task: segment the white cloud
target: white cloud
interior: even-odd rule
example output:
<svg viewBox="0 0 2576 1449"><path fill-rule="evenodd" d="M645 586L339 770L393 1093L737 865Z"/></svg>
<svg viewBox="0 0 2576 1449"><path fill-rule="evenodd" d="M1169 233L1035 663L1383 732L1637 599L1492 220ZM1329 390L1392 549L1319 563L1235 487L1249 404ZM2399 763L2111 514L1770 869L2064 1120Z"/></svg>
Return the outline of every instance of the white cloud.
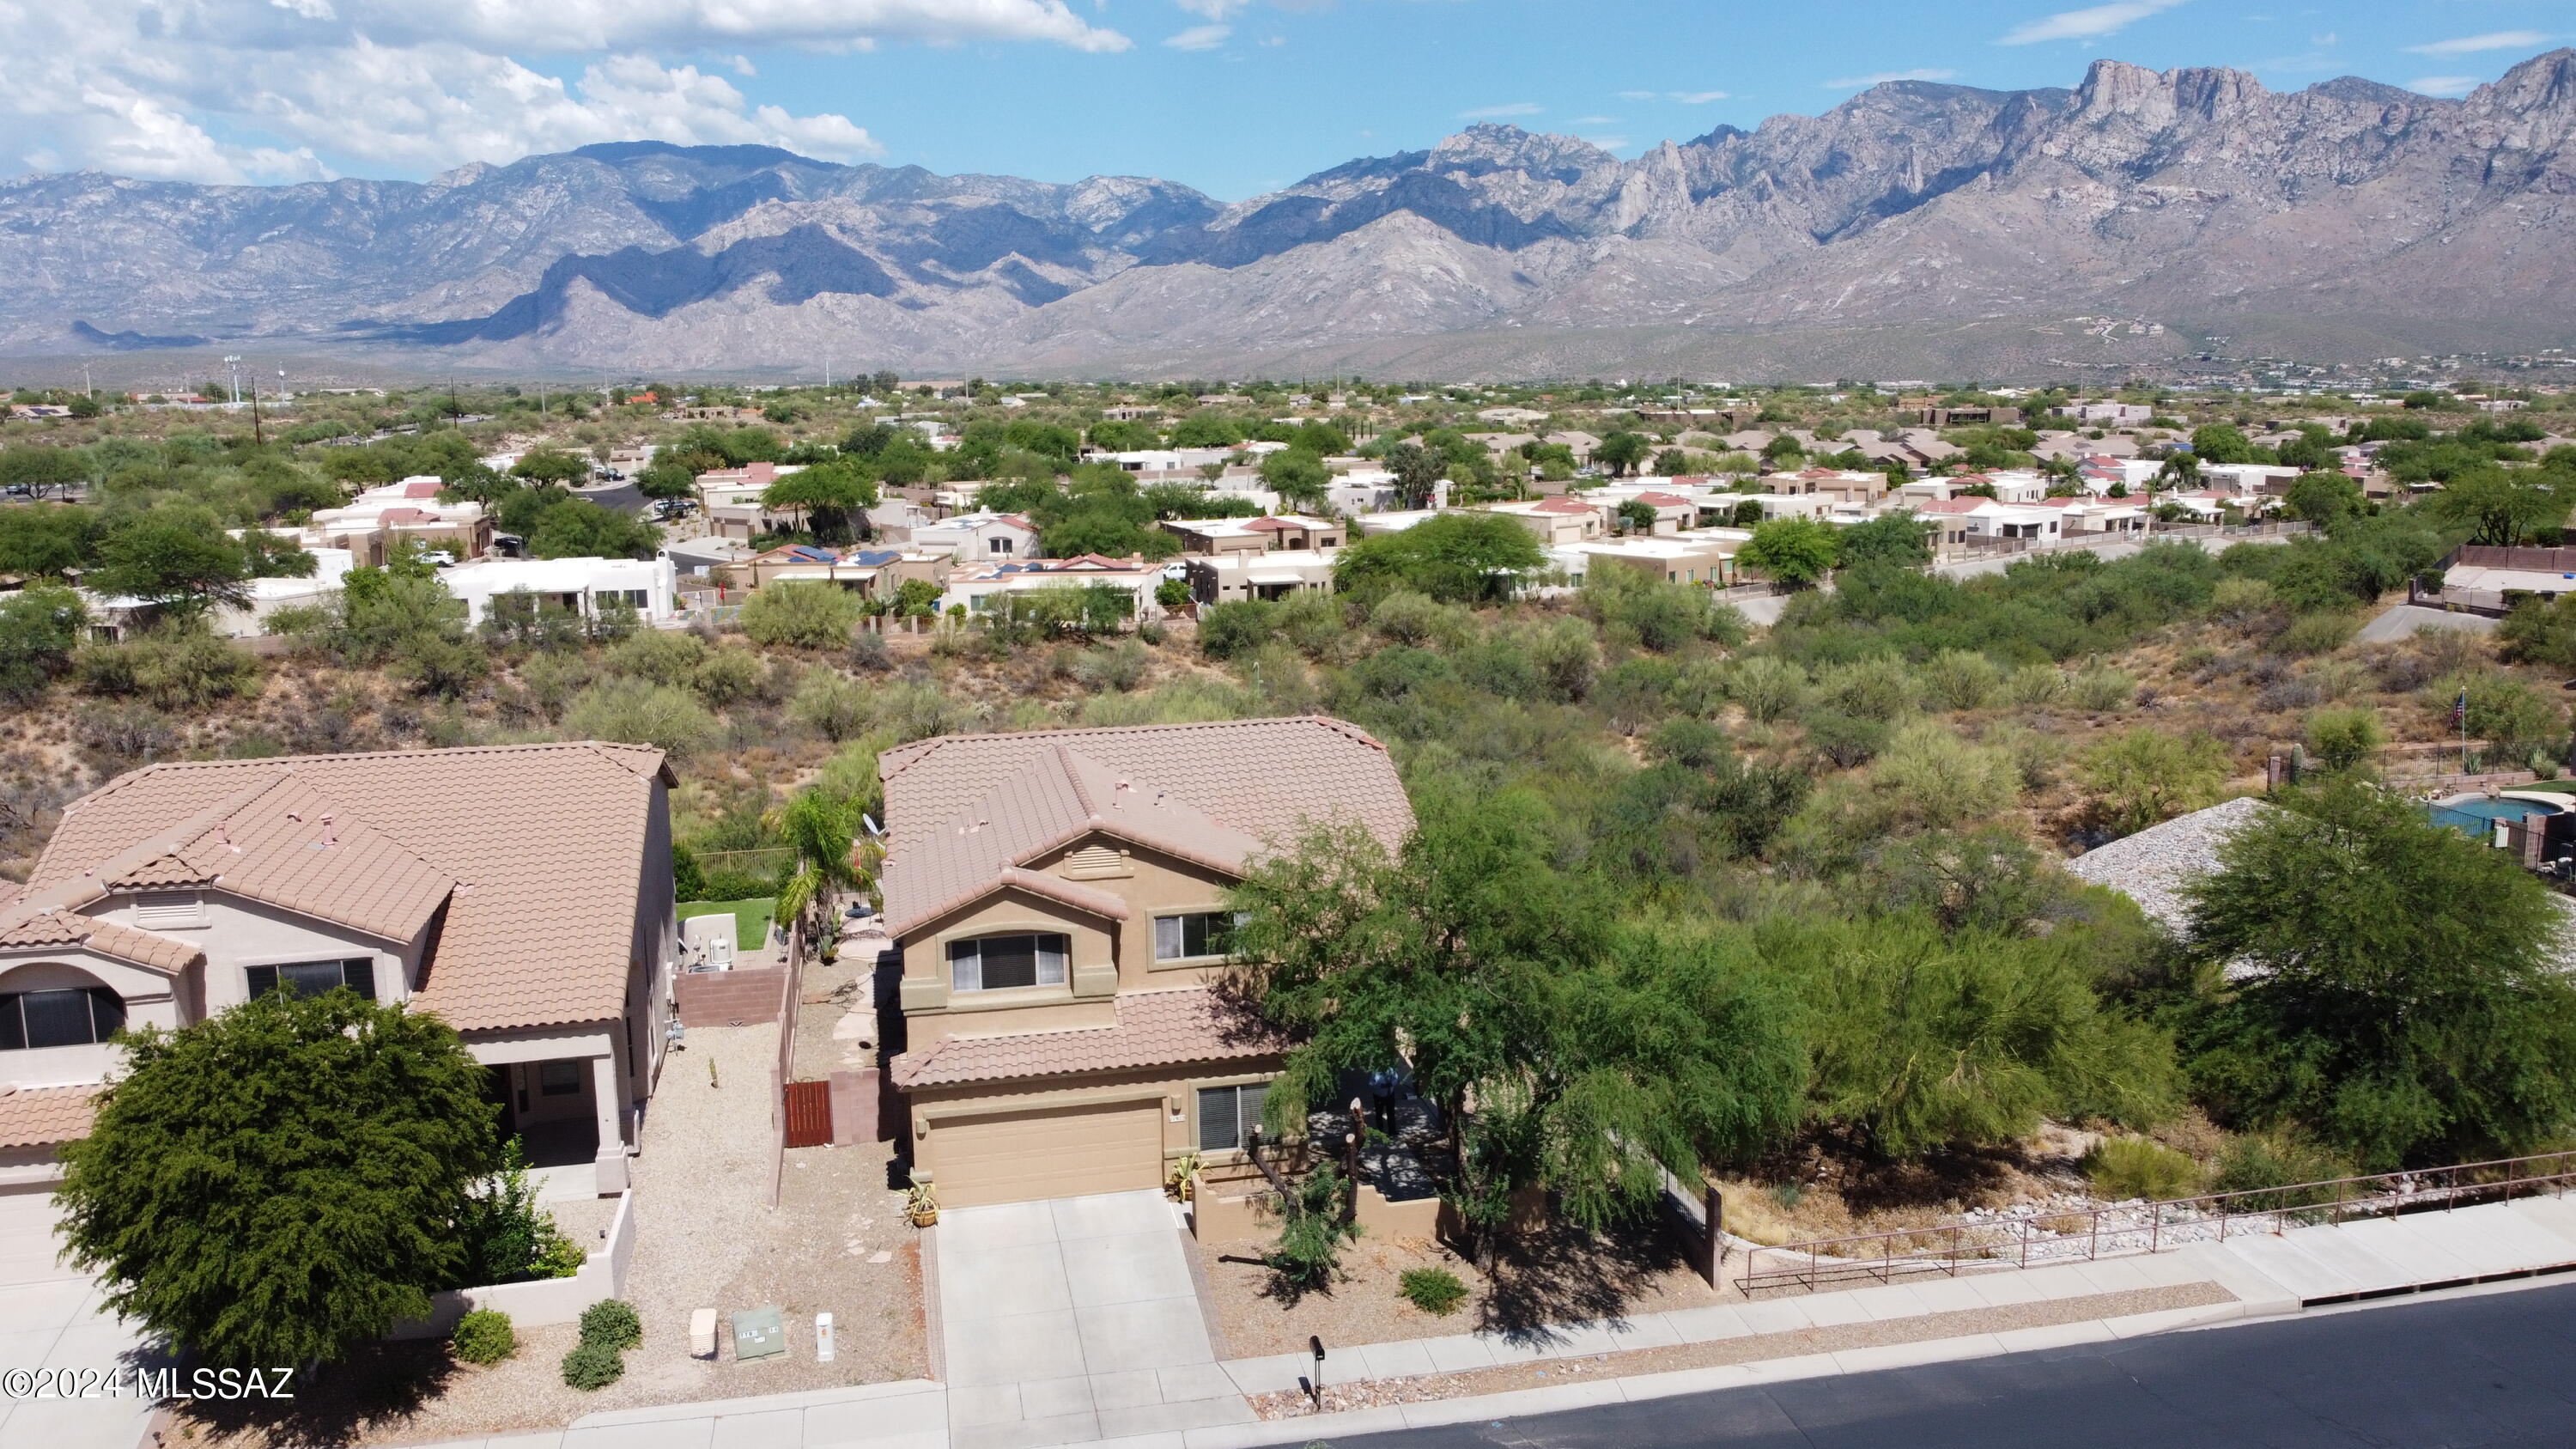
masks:
<svg viewBox="0 0 2576 1449"><path fill-rule="evenodd" d="M2466 76L2433 76L2421 78L2408 82L2406 88L2421 94L2439 97L2461 97L2482 84L2478 78Z"/></svg>
<svg viewBox="0 0 2576 1449"><path fill-rule="evenodd" d="M1198 15L1211 22L1224 22L1246 7L1248 0L1175 0L1176 5L1185 12Z"/></svg>
<svg viewBox="0 0 2576 1449"><path fill-rule="evenodd" d="M748 97L720 72L755 73L744 52L778 44L856 50L887 39L937 43L1031 41L1096 52L1128 49L1127 37L1082 20L1061 0L561 0L535 7L512 0L461 0L447 8L374 0L91 0L75 7L46 0L0 0L0 129L9 159L46 169L89 167L140 177L235 182L321 178L335 165L418 174L611 140L658 139L680 144L769 144L836 161L877 155L883 148L846 115L801 115ZM567 56L578 70L546 75L516 56ZM704 56L710 69L658 60L656 51Z"/></svg>
<svg viewBox="0 0 2576 1449"><path fill-rule="evenodd" d="M1699 105L1729 98L1729 93L1721 89L1695 92L1675 92L1670 94L1669 99L1684 105Z"/></svg>
<svg viewBox="0 0 2576 1449"><path fill-rule="evenodd" d="M1960 73L1952 69L1920 68L1901 72L1880 72L1862 76L1841 78L1823 82L1819 88L1831 90L1863 89L1890 82L1905 81L1941 82L1955 79Z"/></svg>
<svg viewBox="0 0 2576 1449"><path fill-rule="evenodd" d="M1540 113L1543 108L1536 103L1520 102L1469 109L1459 113L1459 119L1476 120L1531 116Z"/></svg>
<svg viewBox="0 0 2576 1449"><path fill-rule="evenodd" d="M1651 91L1637 90L1621 91L1618 97L1628 100L1649 100L1657 98L1657 93Z"/></svg>
<svg viewBox="0 0 2576 1449"><path fill-rule="evenodd" d="M1232 34L1232 26L1224 24L1208 24L1190 28L1176 34L1162 42L1166 47L1189 52L1212 50L1222 45Z"/></svg>
<svg viewBox="0 0 2576 1449"><path fill-rule="evenodd" d="M2412 53L2434 56L2447 56L2480 53L2501 50L2529 49L2544 45L2554 38L2548 33L2530 30L2511 30L2450 39L2406 48Z"/></svg>
<svg viewBox="0 0 2576 1449"><path fill-rule="evenodd" d="M1999 39L1998 44L2019 45L2070 39L2089 40L2115 35L2137 21L2174 7L2183 0L2122 0L2116 3L2057 13L2018 26Z"/></svg>
<svg viewBox="0 0 2576 1449"><path fill-rule="evenodd" d="M1595 115L1575 118L1567 124L1578 127L1619 124L1621 118Z"/></svg>

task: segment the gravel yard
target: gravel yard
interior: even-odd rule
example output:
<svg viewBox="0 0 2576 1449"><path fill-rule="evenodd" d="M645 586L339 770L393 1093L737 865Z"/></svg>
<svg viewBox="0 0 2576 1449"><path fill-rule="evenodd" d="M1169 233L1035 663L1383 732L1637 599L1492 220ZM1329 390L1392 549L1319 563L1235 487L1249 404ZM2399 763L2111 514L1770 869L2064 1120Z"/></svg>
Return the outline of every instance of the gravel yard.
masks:
<svg viewBox="0 0 2576 1449"><path fill-rule="evenodd" d="M589 1394L564 1386L558 1364L578 1337L574 1325L522 1329L515 1357L486 1369L451 1363L440 1344L387 1345L323 1373L290 1421L264 1423L211 1417L196 1426L214 1442L239 1445L305 1443L394 1444L555 1428L595 1411L926 1377L917 1235L901 1214L901 1194L886 1188L886 1145L804 1149L788 1154L780 1209L770 1210L770 1080L778 1041L775 1025L691 1029L685 1047L667 1060L644 1128L644 1150L634 1161L638 1242L625 1293L643 1319L644 1343L625 1355L625 1378ZM733 1362L729 1314L771 1304L783 1308L790 1351L784 1359ZM715 1363L689 1357L688 1313L703 1306L727 1317ZM831 1365L813 1361L813 1314L834 1313L838 1355ZM590 1202L549 1205L565 1228L598 1241Z"/></svg>
<svg viewBox="0 0 2576 1449"><path fill-rule="evenodd" d="M1597 1379L1667 1372L2065 1324L2230 1302L2234 1296L2213 1283L2175 1286L1740 1337L1447 1374L1326 1386L1322 1409L1324 1413L1498 1393ZM1251 1396L1253 1409L1265 1420L1290 1419L1317 1412L1311 1399L1292 1390Z"/></svg>
<svg viewBox="0 0 2576 1449"><path fill-rule="evenodd" d="M1668 1238L1650 1227L1631 1235L1598 1238L1563 1225L1515 1243L1489 1281L1468 1261L1431 1240L1361 1238L1343 1248L1340 1277L1328 1290L1292 1298L1277 1291L1268 1269L1252 1261L1272 1245L1265 1239L1199 1245L1228 1352L1243 1357L1303 1351L1311 1334L1330 1344L1363 1344L1484 1331L1517 1331L1540 1325L1700 1307L1742 1298L1732 1287L1714 1291L1683 1263ZM1465 1283L1471 1297L1449 1316L1434 1316L1416 1308L1397 1293L1401 1273L1421 1266L1445 1268Z"/></svg>

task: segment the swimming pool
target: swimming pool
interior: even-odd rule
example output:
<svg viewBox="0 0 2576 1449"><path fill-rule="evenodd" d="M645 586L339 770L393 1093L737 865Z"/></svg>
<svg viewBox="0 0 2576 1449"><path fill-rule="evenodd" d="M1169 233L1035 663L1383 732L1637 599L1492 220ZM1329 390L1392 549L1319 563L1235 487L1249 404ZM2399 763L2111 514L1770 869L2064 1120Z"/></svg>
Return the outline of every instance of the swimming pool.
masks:
<svg viewBox="0 0 2576 1449"><path fill-rule="evenodd" d="M2491 798L2481 795L2461 795L2427 806L2434 823L2449 826L2476 839L2485 840L2490 837L2497 822L2517 822L2533 816L2550 816L2566 813L2567 807L2556 803L2506 796Z"/></svg>

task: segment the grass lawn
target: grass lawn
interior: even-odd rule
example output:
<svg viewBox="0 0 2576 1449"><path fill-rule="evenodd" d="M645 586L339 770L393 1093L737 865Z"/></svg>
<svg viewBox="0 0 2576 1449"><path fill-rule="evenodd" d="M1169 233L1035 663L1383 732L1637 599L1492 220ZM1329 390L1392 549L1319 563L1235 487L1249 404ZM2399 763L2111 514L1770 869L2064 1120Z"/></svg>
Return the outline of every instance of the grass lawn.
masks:
<svg viewBox="0 0 2576 1449"><path fill-rule="evenodd" d="M737 917L737 950L747 952L764 949L774 910L774 897L731 901L702 901L677 903L677 917L684 920L693 916L730 913Z"/></svg>

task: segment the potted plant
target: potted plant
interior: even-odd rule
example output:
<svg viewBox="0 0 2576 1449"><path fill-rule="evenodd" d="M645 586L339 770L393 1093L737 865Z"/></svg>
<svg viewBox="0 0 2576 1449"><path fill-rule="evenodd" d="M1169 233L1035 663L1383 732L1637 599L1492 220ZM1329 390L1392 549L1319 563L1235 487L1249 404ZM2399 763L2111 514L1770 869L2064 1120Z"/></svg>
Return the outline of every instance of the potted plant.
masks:
<svg viewBox="0 0 2576 1449"><path fill-rule="evenodd" d="M1168 1170L1165 1186L1167 1197L1178 1202L1189 1202L1194 1194L1195 1182L1202 1165L1201 1155L1193 1150L1184 1153L1173 1161Z"/></svg>
<svg viewBox="0 0 2576 1449"><path fill-rule="evenodd" d="M918 1228L926 1228L937 1223L939 1212L933 1184L926 1180L917 1180L907 1189L906 1212L911 1222Z"/></svg>

